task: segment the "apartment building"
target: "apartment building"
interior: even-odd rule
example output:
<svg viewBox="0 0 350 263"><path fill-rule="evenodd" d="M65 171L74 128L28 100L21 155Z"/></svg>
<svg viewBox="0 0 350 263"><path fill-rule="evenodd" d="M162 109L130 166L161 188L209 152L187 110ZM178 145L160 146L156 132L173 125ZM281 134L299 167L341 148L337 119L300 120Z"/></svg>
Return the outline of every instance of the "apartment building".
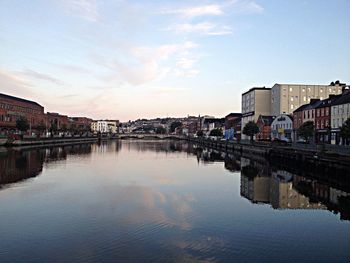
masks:
<svg viewBox="0 0 350 263"><path fill-rule="evenodd" d="M318 99L322 100L328 98L330 94L342 94L342 87L341 83L337 82L337 84L332 83L331 85L310 85L288 84L275 84L271 89L271 115L276 116L283 113L287 114L291 113L301 106L309 103L313 99Z"/></svg>
<svg viewBox="0 0 350 263"><path fill-rule="evenodd" d="M117 120L99 120L95 121L92 121L91 124L91 128L92 132L99 133L97 132L104 133L114 133L112 134L118 133L119 129L119 121Z"/></svg>
<svg viewBox="0 0 350 263"><path fill-rule="evenodd" d="M243 134L243 130L246 124L250 121L256 122L260 115L271 115L271 89L264 87L255 87L242 94L242 107L241 105L242 113L242 120L241 124L242 130L242 139L249 139L249 137Z"/></svg>

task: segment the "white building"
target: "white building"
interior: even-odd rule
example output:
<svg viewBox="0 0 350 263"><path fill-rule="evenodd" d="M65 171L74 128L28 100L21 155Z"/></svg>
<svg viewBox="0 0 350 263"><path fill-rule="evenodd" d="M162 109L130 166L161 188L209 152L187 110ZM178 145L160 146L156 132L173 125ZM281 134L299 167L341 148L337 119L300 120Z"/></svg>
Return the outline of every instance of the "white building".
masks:
<svg viewBox="0 0 350 263"><path fill-rule="evenodd" d="M271 89L271 106L272 104L271 113L272 116L276 116L283 113L287 114L291 113L302 105L307 104L313 99L318 99L322 100L328 98L330 94L342 94L342 85L310 85L288 84L275 84Z"/></svg>
<svg viewBox="0 0 350 263"><path fill-rule="evenodd" d="M99 133L97 132L104 133L118 133L119 121L117 120L96 120L98 121L93 121L91 124L91 130L95 133Z"/></svg>
<svg viewBox="0 0 350 263"><path fill-rule="evenodd" d="M331 143L334 144L343 144L345 143L340 136L340 129L344 123L349 117L350 119L350 91L346 90L341 97L337 98L331 107Z"/></svg>
<svg viewBox="0 0 350 263"><path fill-rule="evenodd" d="M293 120L291 116L285 114L281 114L276 117L273 121L271 125L271 136L272 140L274 139L278 139L287 141L291 141L292 139L293 125Z"/></svg>
<svg viewBox="0 0 350 263"><path fill-rule="evenodd" d="M246 124L250 121L256 122L260 115L271 115L271 89L263 87L255 87L242 94L242 105L241 110L242 114L241 133L242 131L241 139L249 139L249 137L243 134L243 130Z"/></svg>

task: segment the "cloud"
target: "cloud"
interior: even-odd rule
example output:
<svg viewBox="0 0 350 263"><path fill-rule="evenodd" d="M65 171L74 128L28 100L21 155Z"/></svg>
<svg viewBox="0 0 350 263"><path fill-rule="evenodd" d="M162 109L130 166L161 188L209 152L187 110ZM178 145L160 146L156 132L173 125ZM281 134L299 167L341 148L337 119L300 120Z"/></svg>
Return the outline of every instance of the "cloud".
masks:
<svg viewBox="0 0 350 263"><path fill-rule="evenodd" d="M32 86L28 82L16 75L16 74L0 68L0 92L5 93L11 95L22 97L32 97L36 94L32 91Z"/></svg>
<svg viewBox="0 0 350 263"><path fill-rule="evenodd" d="M27 70L19 72L18 73L24 76L31 77L29 78L40 80L48 81L59 85L63 85L64 83L64 82L47 74L40 73L36 71L28 69Z"/></svg>
<svg viewBox="0 0 350 263"><path fill-rule="evenodd" d="M216 24L209 22L201 22L199 23L189 23L175 24L167 28L166 30L169 31L186 34L191 33L196 33L204 35L227 35L232 34L232 29L228 26L220 26Z"/></svg>
<svg viewBox="0 0 350 263"><path fill-rule="evenodd" d="M193 64L198 60L194 59L190 59L185 57L179 59L176 65L177 65L177 67L184 69L189 69L193 67Z"/></svg>
<svg viewBox="0 0 350 263"><path fill-rule="evenodd" d="M202 16L218 16L223 14L224 13L221 6L216 4L211 4L213 5L206 5L193 7L189 7L180 9L170 10L166 10L161 13L165 14L179 14L186 17L190 18Z"/></svg>
<svg viewBox="0 0 350 263"><path fill-rule="evenodd" d="M264 8L260 5L255 2L256 1L250 0L231 0L226 3L226 6L232 10L233 11L239 13L262 13L264 10Z"/></svg>
<svg viewBox="0 0 350 263"><path fill-rule="evenodd" d="M100 19L100 15L98 11L97 1L95 0L59 0L60 3L66 13L84 18L85 19L94 22L98 21Z"/></svg>
<svg viewBox="0 0 350 263"><path fill-rule="evenodd" d="M161 14L176 14L189 19L194 18L205 16L222 16L228 13L228 11L233 11L239 13L260 13L264 11L264 8L253 0L232 0L230 1L226 1L221 4L214 4L194 6L187 7L175 9L167 9L162 11Z"/></svg>
<svg viewBox="0 0 350 263"><path fill-rule="evenodd" d="M104 81L116 82L124 82L134 86L142 85L153 81L162 79L170 73L170 72L180 66L184 72L190 69L188 57L191 55L191 50L192 50L199 46L195 43L190 41L185 42L180 44L175 44L161 45L157 47L141 46L136 46L120 47L119 56L109 59L102 57L100 60L96 54L93 57L94 62L104 66L113 73L103 77Z"/></svg>

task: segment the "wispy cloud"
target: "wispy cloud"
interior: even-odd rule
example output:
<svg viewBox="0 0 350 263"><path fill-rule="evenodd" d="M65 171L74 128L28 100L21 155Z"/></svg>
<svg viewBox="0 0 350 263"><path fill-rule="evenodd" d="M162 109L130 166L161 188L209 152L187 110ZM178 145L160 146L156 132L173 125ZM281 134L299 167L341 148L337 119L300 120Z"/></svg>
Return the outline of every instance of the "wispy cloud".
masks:
<svg viewBox="0 0 350 263"><path fill-rule="evenodd" d="M28 69L23 71L18 72L20 75L32 78L32 79L48 81L54 83L58 85L64 85L64 82L47 74L42 73L32 70Z"/></svg>
<svg viewBox="0 0 350 263"><path fill-rule="evenodd" d="M234 12L241 13L262 13L264 10L264 8L253 0L233 0L226 2L225 5L223 5L230 9Z"/></svg>
<svg viewBox="0 0 350 263"><path fill-rule="evenodd" d="M96 0L58 0L61 5L67 14L78 16L90 21L95 22L99 20L100 19L100 15L98 11L98 7L97 2Z"/></svg>
<svg viewBox="0 0 350 263"><path fill-rule="evenodd" d="M118 52L123 55L109 59L103 57L100 59L95 56L93 59L95 63L105 66L109 70L113 72L107 76L102 77L106 81L124 82L134 86L142 85L150 82L163 79L166 76L172 71L180 66L182 71L186 71L190 70L189 59L188 57L191 55L191 50L195 49L198 46L195 42L187 41L180 44L175 44L161 45L156 47L140 46L122 47ZM171 63L174 59L178 63ZM187 63L186 67L183 66Z"/></svg>
<svg viewBox="0 0 350 263"><path fill-rule="evenodd" d="M169 10L163 10L162 13L165 14L179 14L189 18L197 17L202 16L218 16L223 14L222 6L215 4L211 4L213 5L206 5L191 7Z"/></svg>
<svg viewBox="0 0 350 263"><path fill-rule="evenodd" d="M233 33L232 29L228 26L222 26L209 22L202 22L198 23L189 23L175 24L171 26L170 26L165 30L175 32L181 34L197 33L203 35L228 35Z"/></svg>
<svg viewBox="0 0 350 263"><path fill-rule="evenodd" d="M3 69L0 68L0 92L16 96L24 97L28 97L30 98L34 95L35 95L30 84L16 74L7 70Z"/></svg>

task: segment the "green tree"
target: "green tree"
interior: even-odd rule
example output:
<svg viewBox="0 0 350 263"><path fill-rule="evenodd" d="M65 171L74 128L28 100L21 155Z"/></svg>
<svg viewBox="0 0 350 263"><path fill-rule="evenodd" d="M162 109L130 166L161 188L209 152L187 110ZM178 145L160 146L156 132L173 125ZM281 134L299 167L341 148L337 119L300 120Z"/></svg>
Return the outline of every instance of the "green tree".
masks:
<svg viewBox="0 0 350 263"><path fill-rule="evenodd" d="M165 134L166 133L166 129L165 128L160 126L161 127L157 127L155 131L157 135L158 134Z"/></svg>
<svg viewBox="0 0 350 263"><path fill-rule="evenodd" d="M171 123L170 127L170 131L173 132L175 131L175 129L182 126L182 123L178 121L175 121Z"/></svg>
<svg viewBox="0 0 350 263"><path fill-rule="evenodd" d="M348 140L350 139L350 118L348 118L343 124L341 128L340 129L340 135L343 139L347 141Z"/></svg>
<svg viewBox="0 0 350 263"><path fill-rule="evenodd" d="M243 129L243 134L244 134L250 137L250 140L253 141L254 135L258 133L259 133L259 128L255 122L253 121L249 121L245 126Z"/></svg>
<svg viewBox="0 0 350 263"><path fill-rule="evenodd" d="M304 123L299 127L298 132L299 136L301 136L307 142L309 142L310 138L312 138L314 134L314 125L313 121L308 121Z"/></svg>
<svg viewBox="0 0 350 263"><path fill-rule="evenodd" d="M20 116L22 117L19 117L16 121L16 127L19 131L24 132L26 132L29 128L30 125L29 124L28 120L24 117Z"/></svg>
<svg viewBox="0 0 350 263"><path fill-rule="evenodd" d="M211 130L209 135L211 136L222 137L223 135L223 133L221 129L220 128L216 128L212 130Z"/></svg>

